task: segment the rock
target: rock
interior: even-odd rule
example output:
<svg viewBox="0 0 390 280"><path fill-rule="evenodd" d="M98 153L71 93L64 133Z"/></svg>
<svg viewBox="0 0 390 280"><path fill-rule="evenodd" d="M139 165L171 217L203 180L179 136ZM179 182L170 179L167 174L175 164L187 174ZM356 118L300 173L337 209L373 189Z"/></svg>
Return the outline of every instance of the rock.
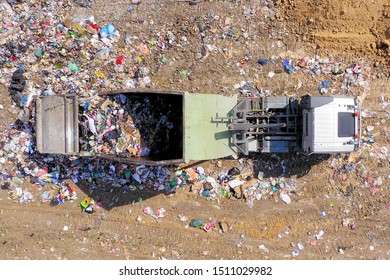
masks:
<svg viewBox="0 0 390 280"><path fill-rule="evenodd" d="M353 224L353 222L354 224L353 219L349 218L343 218L342 221L342 225L343 227L347 227Z"/></svg>
<svg viewBox="0 0 390 280"><path fill-rule="evenodd" d="M18 117L18 118L21 122L25 123L28 123L30 119L30 110L28 108L24 108L19 112Z"/></svg>
<svg viewBox="0 0 390 280"><path fill-rule="evenodd" d="M236 198L241 199L243 195L242 186L238 186L234 188L235 196Z"/></svg>
<svg viewBox="0 0 390 280"><path fill-rule="evenodd" d="M223 233L225 233L229 231L229 225L225 222L220 222L220 227Z"/></svg>
<svg viewBox="0 0 390 280"><path fill-rule="evenodd" d="M191 192L199 191L203 190L203 183L199 181L195 182L194 184L192 184L190 188Z"/></svg>
<svg viewBox="0 0 390 280"><path fill-rule="evenodd" d="M261 249L264 253L269 253L269 249L263 244L261 244L258 246L260 250Z"/></svg>
<svg viewBox="0 0 390 280"><path fill-rule="evenodd" d="M381 177L379 177L376 179L375 180L373 184L375 186L381 186L383 183L383 181Z"/></svg>
<svg viewBox="0 0 390 280"><path fill-rule="evenodd" d="M88 8L92 6L93 2L92 0L76 0L75 3L84 8Z"/></svg>

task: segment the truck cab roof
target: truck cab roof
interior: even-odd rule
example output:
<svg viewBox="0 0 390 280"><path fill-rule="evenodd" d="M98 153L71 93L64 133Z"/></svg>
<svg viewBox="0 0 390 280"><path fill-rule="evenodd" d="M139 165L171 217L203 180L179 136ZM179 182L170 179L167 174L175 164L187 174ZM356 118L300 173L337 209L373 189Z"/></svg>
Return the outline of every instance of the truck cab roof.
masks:
<svg viewBox="0 0 390 280"><path fill-rule="evenodd" d="M351 152L357 149L359 145L360 125L360 116L359 109L354 98L343 96L331 96L321 97L305 96L302 101L302 111L303 127L302 144L304 152L309 153L346 153Z"/></svg>

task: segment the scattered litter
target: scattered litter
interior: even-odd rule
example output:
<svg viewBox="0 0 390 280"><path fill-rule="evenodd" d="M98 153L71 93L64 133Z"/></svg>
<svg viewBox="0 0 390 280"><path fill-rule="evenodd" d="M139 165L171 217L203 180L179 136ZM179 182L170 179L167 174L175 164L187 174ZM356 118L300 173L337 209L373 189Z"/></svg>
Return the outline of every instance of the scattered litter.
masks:
<svg viewBox="0 0 390 280"><path fill-rule="evenodd" d="M252 207L253 209L254 203L253 205L253 200L248 200L246 203L247 207L251 209Z"/></svg>
<svg viewBox="0 0 390 280"><path fill-rule="evenodd" d="M214 227L213 223L209 222L205 224L203 228L206 232L208 232Z"/></svg>
<svg viewBox="0 0 390 280"><path fill-rule="evenodd" d="M155 219L157 220L157 219L165 217L166 213L166 212L165 208L159 208L154 212L151 207L147 207L143 209L142 213L145 215L149 215Z"/></svg>
<svg viewBox="0 0 390 280"><path fill-rule="evenodd" d="M327 81L328 80L323 80L321 83L321 84L318 88L319 91L322 95L327 93L330 85L331 85L331 82Z"/></svg>
<svg viewBox="0 0 390 280"><path fill-rule="evenodd" d="M202 228L203 228L205 224L204 220L200 219L195 219L191 220L191 224L190 222L191 227Z"/></svg>
<svg viewBox="0 0 390 280"><path fill-rule="evenodd" d="M94 213L96 208L94 200L87 196L82 200L81 200L80 204L79 204L82 209L82 211L91 214L89 213Z"/></svg>
<svg viewBox="0 0 390 280"><path fill-rule="evenodd" d="M322 239L323 239L323 236L325 232L322 230L320 230L315 236L315 237L317 240Z"/></svg>
<svg viewBox="0 0 390 280"><path fill-rule="evenodd" d="M344 227L348 227L348 226L350 227L353 223L354 225L354 220L351 218L343 218L342 221L342 226Z"/></svg>
<svg viewBox="0 0 390 280"><path fill-rule="evenodd" d="M189 219L185 216L180 214L179 216L178 214L178 219L179 217L180 221L185 222Z"/></svg>
<svg viewBox="0 0 390 280"><path fill-rule="evenodd" d="M264 65L268 64L269 60L261 58L259 60L258 58L258 63L262 65Z"/></svg>
<svg viewBox="0 0 390 280"><path fill-rule="evenodd" d="M283 192L280 194L280 199L287 204L290 204L291 203L291 199L288 195L287 193Z"/></svg>
<svg viewBox="0 0 390 280"><path fill-rule="evenodd" d="M260 250L261 249L264 253L269 253L269 249L263 244L261 244L258 246Z"/></svg>
<svg viewBox="0 0 390 280"><path fill-rule="evenodd" d="M33 196L29 191L25 190L21 193L21 194L19 199L19 203L23 204L24 203L28 202L33 201ZM17 194L18 196L20 193L19 191Z"/></svg>
<svg viewBox="0 0 390 280"><path fill-rule="evenodd" d="M194 219L192 220L191 221L190 226L193 227L197 228L202 229L207 232L209 232L215 227L214 224L215 223L209 222L206 223L204 220L200 219Z"/></svg>

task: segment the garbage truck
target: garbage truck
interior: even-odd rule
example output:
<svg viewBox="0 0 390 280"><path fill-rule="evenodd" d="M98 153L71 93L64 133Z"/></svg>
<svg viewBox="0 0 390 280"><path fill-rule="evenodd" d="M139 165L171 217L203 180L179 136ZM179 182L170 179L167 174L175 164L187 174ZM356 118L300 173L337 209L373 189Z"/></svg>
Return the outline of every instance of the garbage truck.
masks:
<svg viewBox="0 0 390 280"><path fill-rule="evenodd" d="M86 156L118 161L131 164L164 165L187 163L193 160L206 160L230 157L235 158L253 153L285 153L324 154L351 153L360 147L361 119L360 109L356 98L345 96L315 96L307 95L300 98L285 96L250 96L240 97L236 95L228 96L216 94L201 94L182 91L154 89L127 89L117 91L103 92L97 95L99 101L90 103L92 97L84 98L73 95L50 95L38 97L36 109L36 128L37 150L41 153ZM141 139L139 145L125 143L126 131L130 126L141 131L138 134ZM127 121L118 124L120 117ZM103 113L92 113L99 108ZM107 145L106 141L111 141L111 148ZM148 145L153 151L148 153ZM127 139L135 139L132 135ZM120 143L123 148L118 150Z"/></svg>

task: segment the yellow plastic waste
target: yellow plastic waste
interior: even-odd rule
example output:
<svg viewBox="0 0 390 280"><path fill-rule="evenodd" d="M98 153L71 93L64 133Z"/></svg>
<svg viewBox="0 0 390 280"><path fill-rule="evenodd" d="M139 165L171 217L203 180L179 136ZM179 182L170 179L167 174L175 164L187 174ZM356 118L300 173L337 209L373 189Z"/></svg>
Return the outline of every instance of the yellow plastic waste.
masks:
<svg viewBox="0 0 390 280"><path fill-rule="evenodd" d="M356 161L356 157L354 153L350 153L348 160L348 163L355 163Z"/></svg>
<svg viewBox="0 0 390 280"><path fill-rule="evenodd" d="M96 76L99 78L103 78L106 79L106 77L104 73L102 72L96 72Z"/></svg>

